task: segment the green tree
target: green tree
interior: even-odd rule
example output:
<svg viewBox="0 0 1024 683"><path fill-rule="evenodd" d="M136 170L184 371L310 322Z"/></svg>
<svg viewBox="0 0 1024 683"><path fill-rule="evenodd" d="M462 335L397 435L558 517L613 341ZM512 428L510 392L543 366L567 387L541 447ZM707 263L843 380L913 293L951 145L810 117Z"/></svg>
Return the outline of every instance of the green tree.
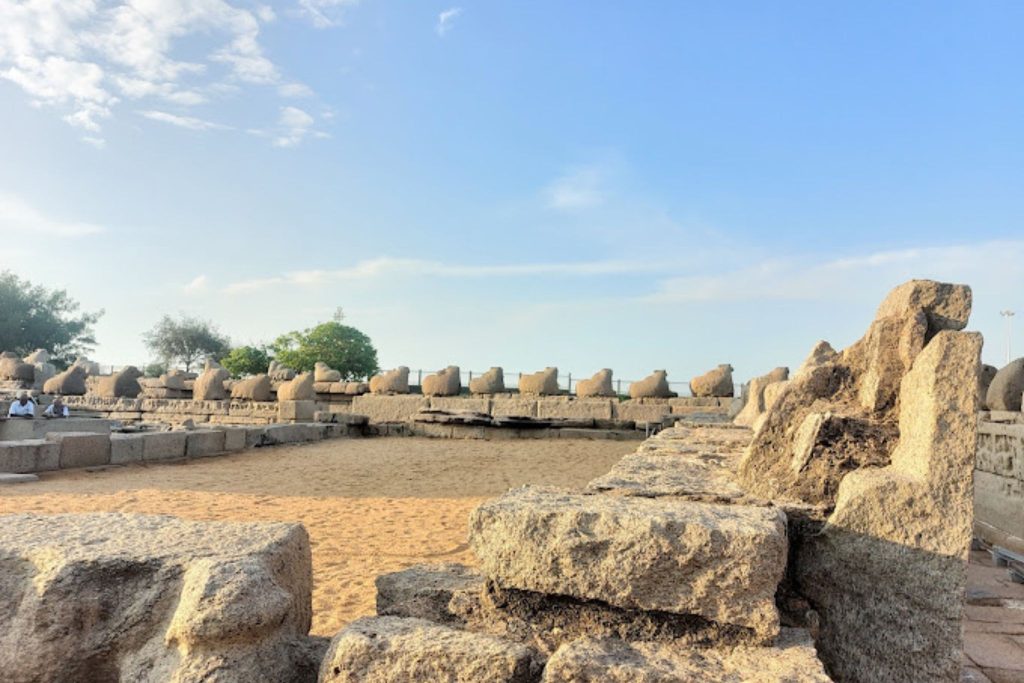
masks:
<svg viewBox="0 0 1024 683"><path fill-rule="evenodd" d="M22 279L7 270L0 273L0 351L12 351L24 356L38 348L47 349L56 366L65 367L77 356L92 350L96 343L93 326L103 314L103 310L93 313L80 312L80 303L70 298L65 290L50 290Z"/></svg>
<svg viewBox="0 0 1024 683"><path fill-rule="evenodd" d="M294 331L279 337L271 345L275 360L298 371L310 371L319 360L339 371L345 380L357 380L364 379L378 372L377 353L369 337L355 328L334 321L322 323L304 331Z"/></svg>
<svg viewBox="0 0 1024 683"><path fill-rule="evenodd" d="M248 375L253 375L267 372L271 358L265 346L251 346L247 345L236 347L220 361L224 368L228 370L232 377L236 378Z"/></svg>
<svg viewBox="0 0 1024 683"><path fill-rule="evenodd" d="M223 335L209 322L196 318L182 315L177 321L166 314L151 330L142 336L147 347L159 358L168 364L177 363L184 364L186 371L191 371L192 365L201 359L210 358L217 359L227 353L229 346L229 339Z"/></svg>

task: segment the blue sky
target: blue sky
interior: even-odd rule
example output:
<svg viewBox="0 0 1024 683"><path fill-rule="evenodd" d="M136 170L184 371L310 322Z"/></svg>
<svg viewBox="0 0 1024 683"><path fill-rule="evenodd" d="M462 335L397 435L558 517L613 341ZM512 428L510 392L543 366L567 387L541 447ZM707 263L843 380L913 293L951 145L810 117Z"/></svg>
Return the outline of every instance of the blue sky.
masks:
<svg viewBox="0 0 1024 683"><path fill-rule="evenodd" d="M665 367L676 381L729 361L743 380L780 364L796 365L818 338L843 346L859 337L887 289L913 276L968 282L976 290L972 328L985 333L987 361L1004 361L1005 335L999 309L1021 309L1018 349L1024 352L1024 42L1024 4L1007 2L965 3L389 2L382 0L130 0L0 0L0 232L6 237L0 265L35 281L66 288L89 309L105 308L95 357L106 363L146 362L140 335L165 313L189 313L211 319L237 343L260 341L328 319L338 306L376 342L384 366L534 369L553 364L578 376L609 366L625 380Z"/></svg>

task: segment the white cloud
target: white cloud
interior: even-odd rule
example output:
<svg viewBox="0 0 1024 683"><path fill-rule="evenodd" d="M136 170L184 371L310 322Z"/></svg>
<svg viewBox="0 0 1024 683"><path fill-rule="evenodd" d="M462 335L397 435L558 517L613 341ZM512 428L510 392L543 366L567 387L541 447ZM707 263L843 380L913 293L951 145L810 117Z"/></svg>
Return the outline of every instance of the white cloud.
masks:
<svg viewBox="0 0 1024 683"><path fill-rule="evenodd" d="M197 276L192 280L184 285L182 288L184 292L190 294L201 293L207 289L208 279L206 275L202 274Z"/></svg>
<svg viewBox="0 0 1024 683"><path fill-rule="evenodd" d="M328 28L339 24L342 9L358 4L359 0L297 0L297 13L306 18L317 28Z"/></svg>
<svg viewBox="0 0 1024 683"><path fill-rule="evenodd" d="M26 2L0 0L0 77L19 85L38 105L55 108L67 123L96 135L124 97L131 100L158 99L184 107L202 104L212 94L225 95L238 87L234 84L283 85L279 68L265 55L260 40L261 22L273 21L276 15L268 5L244 6L237 0L37 0ZM327 6L341 3L310 0L313 4ZM188 59L181 56L187 41ZM212 44L196 50L196 44Z"/></svg>
<svg viewBox="0 0 1024 683"><path fill-rule="evenodd" d="M192 130L202 131L209 130L222 130L229 129L230 127L220 124L189 116L182 116L156 110L139 111L139 114L149 119Z"/></svg>
<svg viewBox="0 0 1024 683"><path fill-rule="evenodd" d="M664 272L671 270L671 264L664 262L643 262L610 260L585 262L504 264L486 265L447 264L425 260L383 257L359 262L352 266L340 269L296 271L275 277L236 282L228 285L225 291L232 293L252 291L272 286L286 285L305 286L318 285L331 282L368 280L384 276L458 278L561 276L587 277L620 274Z"/></svg>
<svg viewBox="0 0 1024 683"><path fill-rule="evenodd" d="M546 187L544 192L546 199L547 206L555 209L571 211L596 207L604 203L604 195L602 187L604 180L604 170L598 166L582 166L571 170L556 179Z"/></svg>
<svg viewBox="0 0 1024 683"><path fill-rule="evenodd" d="M294 98L303 98L313 96L313 90L306 85L301 83L286 83L278 86L278 94L283 97Z"/></svg>
<svg viewBox="0 0 1024 683"><path fill-rule="evenodd" d="M462 13L462 7L451 7L439 13L435 29L439 36L444 37L454 26L454 22Z"/></svg>
<svg viewBox="0 0 1024 683"><path fill-rule="evenodd" d="M84 222L67 222L47 216L18 197L10 194L0 193L0 234L9 240L26 236L41 237L49 236L67 238L92 235L104 232L104 228L98 225Z"/></svg>
<svg viewBox="0 0 1024 683"><path fill-rule="evenodd" d="M282 107L279 122L282 131L274 140L274 145L281 147L292 147L297 145L309 135L320 136L324 134L311 130L315 122L311 115L299 108L290 106Z"/></svg>

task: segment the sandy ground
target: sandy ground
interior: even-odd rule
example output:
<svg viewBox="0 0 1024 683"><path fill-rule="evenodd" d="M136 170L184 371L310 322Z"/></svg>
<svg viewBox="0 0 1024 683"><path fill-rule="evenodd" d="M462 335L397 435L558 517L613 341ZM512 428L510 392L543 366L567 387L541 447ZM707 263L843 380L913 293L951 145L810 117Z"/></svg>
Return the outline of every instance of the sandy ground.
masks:
<svg viewBox="0 0 1024 683"><path fill-rule="evenodd" d="M472 441L396 438L333 440L298 446L257 449L233 455L177 464L138 465L43 474L39 482L0 488L0 513L111 511L172 514L190 519L295 521L303 523L311 536L314 579L312 633L330 636L354 618L374 612L374 579L378 574L429 561L475 562L466 544L467 515L481 501L524 483L576 487L607 471L619 458L637 448L635 442L567 440Z"/></svg>

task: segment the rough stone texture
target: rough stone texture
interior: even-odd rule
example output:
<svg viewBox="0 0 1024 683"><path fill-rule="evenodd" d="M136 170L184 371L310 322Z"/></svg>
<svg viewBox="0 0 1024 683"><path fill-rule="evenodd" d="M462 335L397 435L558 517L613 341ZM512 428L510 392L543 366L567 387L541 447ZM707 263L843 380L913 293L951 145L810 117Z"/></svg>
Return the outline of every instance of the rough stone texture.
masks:
<svg viewBox="0 0 1024 683"><path fill-rule="evenodd" d="M706 683L827 683L831 681L817 657L813 641L805 630L785 629L774 647L738 647L734 649L711 649L689 650L648 642L627 642L617 639L584 638L563 646L548 661L542 679L543 683L680 683L692 681Z"/></svg>
<svg viewBox="0 0 1024 683"><path fill-rule="evenodd" d="M100 373L100 368L98 363L90 360L83 356L78 356L73 364L73 367L81 367L87 376L98 376Z"/></svg>
<svg viewBox="0 0 1024 683"><path fill-rule="evenodd" d="M278 417L279 421L312 421L316 412L316 402L312 400L279 400L278 405Z"/></svg>
<svg viewBox="0 0 1024 683"><path fill-rule="evenodd" d="M826 362L791 380L761 421L740 467L741 484L750 492L761 497L819 505L832 505L843 476L860 468L887 465L898 437L899 385L924 347L942 330L964 328L970 311L971 293L969 287L922 280L913 280L895 288L883 301L865 335L830 362ZM798 473L791 466L803 445L795 443L800 427L811 413L827 413L835 417L814 441L810 458ZM971 380L977 392L977 374Z"/></svg>
<svg viewBox="0 0 1024 683"><path fill-rule="evenodd" d="M320 670L319 683L432 683L444 681L452 683L531 683L538 680L542 666L533 652L526 647L490 636L461 631L420 619L393 617L366 617L353 622L334 638Z"/></svg>
<svg viewBox="0 0 1024 683"><path fill-rule="evenodd" d="M734 392L733 379L732 375L733 369L730 364L720 364L718 367L692 379L689 386L692 395L696 397L732 397Z"/></svg>
<svg viewBox="0 0 1024 683"><path fill-rule="evenodd" d="M582 398L566 397L551 397L539 399L537 405L537 417L541 419L574 419L578 418L585 419L589 418L607 420L612 420L614 412L612 399L602 398Z"/></svg>
<svg viewBox="0 0 1024 683"><path fill-rule="evenodd" d="M998 370L995 366L982 364L979 374L979 383L980 409L987 409L987 392Z"/></svg>
<svg viewBox="0 0 1024 683"><path fill-rule="evenodd" d="M558 369L555 367L548 367L543 370L532 374L525 374L520 377L518 387L520 394L527 395L556 395L560 393L558 382Z"/></svg>
<svg viewBox="0 0 1024 683"><path fill-rule="evenodd" d="M665 398L674 397L678 394L670 390L667 380L667 372L664 370L655 370L652 374L642 380L631 383L629 390L629 396L634 399L639 398Z"/></svg>
<svg viewBox="0 0 1024 683"><path fill-rule="evenodd" d="M928 342L903 380L899 400L899 440L888 466L851 471L841 482L835 508L821 532L807 538L798 546L796 572L799 587L821 616L818 651L838 679L846 681L958 681L960 668L962 615L972 517L972 475L976 437L977 378L981 340L978 334L940 331Z"/></svg>
<svg viewBox="0 0 1024 683"><path fill-rule="evenodd" d="M223 400L228 398L228 393L225 389L224 382L229 379L229 373L224 368L218 367L210 367L200 374L194 382L193 389L193 400L199 401L218 400Z"/></svg>
<svg viewBox="0 0 1024 683"><path fill-rule="evenodd" d="M472 412L486 414L490 414L491 406L491 400L487 398L455 397L431 397L429 404L431 410L439 410L453 412Z"/></svg>
<svg viewBox="0 0 1024 683"><path fill-rule="evenodd" d="M470 544L481 563L483 573L503 587L600 601L618 607L697 615L722 623L746 627L767 638L774 636L780 626L773 596L785 568L787 547L785 514L772 508L568 493L549 488L523 487L479 506L470 517Z"/></svg>
<svg viewBox="0 0 1024 683"><path fill-rule="evenodd" d="M460 370L458 366L449 366L433 375L429 375L423 378L421 388L422 394L426 396L457 396L461 391L461 387Z"/></svg>
<svg viewBox="0 0 1024 683"><path fill-rule="evenodd" d="M0 472L0 485L11 485L23 483L31 483L39 480L37 475L28 473L20 474L5 472Z"/></svg>
<svg viewBox="0 0 1024 683"><path fill-rule="evenodd" d="M80 366L74 365L44 382L43 388L43 392L49 394L72 395L85 395L87 390L86 383L86 370Z"/></svg>
<svg viewBox="0 0 1024 683"><path fill-rule="evenodd" d="M410 390L409 387L409 368L405 366L400 366L398 368L376 375L370 379L369 386L370 392L374 394L408 394Z"/></svg>
<svg viewBox="0 0 1024 683"><path fill-rule="evenodd" d="M40 348L29 354L22 360L31 365L35 365L41 363L48 363L50 360L50 354L44 349Z"/></svg>
<svg viewBox="0 0 1024 683"><path fill-rule="evenodd" d="M129 366L109 376L99 377L95 388L91 393L100 398L135 398L141 393L142 389L138 381L142 374L135 366Z"/></svg>
<svg viewBox="0 0 1024 683"><path fill-rule="evenodd" d="M999 370L992 379L986 394L985 405L990 410L1020 412L1022 404L1022 393L1024 393L1024 358L1018 358Z"/></svg>
<svg viewBox="0 0 1024 683"><path fill-rule="evenodd" d="M667 404L645 404L632 400L619 403L615 405L614 417L620 420L634 421L639 424L650 423L661 423L664 418L671 414L672 407Z"/></svg>
<svg viewBox="0 0 1024 683"><path fill-rule="evenodd" d="M0 380L5 380L31 383L34 379L34 369L33 365L25 362L13 352L4 352L0 357Z"/></svg>
<svg viewBox="0 0 1024 683"><path fill-rule="evenodd" d="M147 432L143 434L143 460L148 461L178 459L185 457L187 433L183 431L175 432Z"/></svg>
<svg viewBox="0 0 1024 683"><path fill-rule="evenodd" d="M435 565L417 565L401 571L379 575L374 582L377 590L376 609L379 616L417 617L438 623L463 626L466 622L456 614L456 608L451 604L477 601L484 588L485 580L477 572L463 565L450 563Z"/></svg>
<svg viewBox="0 0 1024 683"><path fill-rule="evenodd" d="M278 402L287 401L304 401L315 400L316 396L313 385L314 381L313 373L301 373L291 380L280 385L277 390L277 398Z"/></svg>
<svg viewBox="0 0 1024 683"><path fill-rule="evenodd" d="M612 369L605 368L594 374L590 379L578 381L576 387L576 395L581 398L592 397L615 397L616 393L613 387L612 380Z"/></svg>
<svg viewBox="0 0 1024 683"><path fill-rule="evenodd" d="M369 383L365 382L349 382L345 384L345 389L344 393L347 395L351 395L355 396L365 394L369 392Z"/></svg>
<svg viewBox="0 0 1024 683"><path fill-rule="evenodd" d="M340 382L342 378L340 371L330 368L326 363L320 362L316 362L314 366L314 382L325 382L329 383L334 382Z"/></svg>
<svg viewBox="0 0 1024 683"><path fill-rule="evenodd" d="M261 401L268 401L272 400L271 391L271 382L269 376L265 374L259 374L254 376L239 380L232 385L230 395L232 399L240 400Z"/></svg>
<svg viewBox="0 0 1024 683"><path fill-rule="evenodd" d="M977 470L974 479L975 488L974 501L976 534L991 544L1005 547L1020 554L1024 553L1024 479Z"/></svg>
<svg viewBox="0 0 1024 683"><path fill-rule="evenodd" d="M789 370L785 367L777 367L765 375L752 379L746 387L746 400L742 409L733 420L735 424L746 427L753 427L765 410L764 393L766 388L773 383L787 380L789 376Z"/></svg>
<svg viewBox="0 0 1024 683"><path fill-rule="evenodd" d="M159 377L159 385L164 388L182 391L186 390L186 382L190 378L188 373L178 369L172 369Z"/></svg>
<svg viewBox="0 0 1024 683"><path fill-rule="evenodd" d="M283 365L276 361L271 361L269 365L267 374L272 381L289 381L295 378L296 374L296 371Z"/></svg>
<svg viewBox="0 0 1024 683"><path fill-rule="evenodd" d="M762 393L762 402L764 409L755 419L752 428L755 433L759 431L762 425L766 420L772 409L790 384L790 380L779 380L781 381L771 382L764 386Z"/></svg>
<svg viewBox="0 0 1024 683"><path fill-rule="evenodd" d="M470 393L475 394L492 394L503 393L505 389L503 370L501 367L492 367L482 375L471 379L469 385Z"/></svg>
<svg viewBox="0 0 1024 683"><path fill-rule="evenodd" d="M491 408L491 415L495 417L537 417L538 413L538 401L536 398L520 397L496 397L492 399Z"/></svg>
<svg viewBox="0 0 1024 683"><path fill-rule="evenodd" d="M128 434L114 433L110 435L110 464L125 464L142 461L144 448L144 435L140 433Z"/></svg>
<svg viewBox="0 0 1024 683"><path fill-rule="evenodd" d="M232 452L246 449L246 428L242 427L223 427L222 430L225 434L224 451Z"/></svg>
<svg viewBox="0 0 1024 683"><path fill-rule="evenodd" d="M35 390L42 390L46 382L52 378L57 374L56 366L47 362L41 362L33 364L33 383L32 388Z"/></svg>
<svg viewBox="0 0 1024 683"><path fill-rule="evenodd" d="M223 453L225 450L225 434L223 430L211 430L205 429L186 432L186 457L206 457Z"/></svg>
<svg viewBox="0 0 1024 683"><path fill-rule="evenodd" d="M56 432L47 435L46 439L59 445L60 451L60 469L105 465L110 463L111 453L110 435L84 432Z"/></svg>
<svg viewBox="0 0 1024 683"><path fill-rule="evenodd" d="M0 589L5 598L0 604L0 668L6 681L70 682L101 681L178 682L313 681L315 674L306 658L306 639L311 617L311 563L308 536L298 524L209 523L189 522L171 517L115 514L15 515L4 517L0 529Z"/></svg>
<svg viewBox="0 0 1024 683"><path fill-rule="evenodd" d="M591 481L588 485L588 490L646 497L671 496L697 501L714 502L736 502L748 498L736 480L735 468L739 460L739 453L725 454L694 449L693 452L645 451L625 456L607 473Z"/></svg>
<svg viewBox="0 0 1024 683"><path fill-rule="evenodd" d="M371 423L408 422L422 409L428 408L431 399L416 395L404 396L387 396L369 394L355 397L352 404L352 413L367 416Z"/></svg>
<svg viewBox="0 0 1024 683"><path fill-rule="evenodd" d="M795 376L805 375L820 366L832 362L837 359L838 354L828 341L820 340L815 345L804 361L797 369ZM781 379L788 379L787 376Z"/></svg>
<svg viewBox="0 0 1024 683"><path fill-rule="evenodd" d="M0 442L0 471L14 473L28 473L55 470L60 467L60 444L42 439L27 439L21 440Z"/></svg>

